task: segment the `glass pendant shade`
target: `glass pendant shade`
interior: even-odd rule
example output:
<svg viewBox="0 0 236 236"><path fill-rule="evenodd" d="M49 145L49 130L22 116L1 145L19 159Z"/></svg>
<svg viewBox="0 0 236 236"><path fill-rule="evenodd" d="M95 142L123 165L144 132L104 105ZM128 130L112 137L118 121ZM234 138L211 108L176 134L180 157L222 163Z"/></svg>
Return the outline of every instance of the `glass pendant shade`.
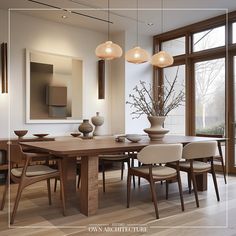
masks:
<svg viewBox="0 0 236 236"><path fill-rule="evenodd" d="M138 47L135 47L127 51L125 57L126 60L131 63L138 64L144 63L148 61L149 59L149 55L145 50L140 47L136 46Z"/></svg>
<svg viewBox="0 0 236 236"><path fill-rule="evenodd" d="M164 51L161 51L152 56L151 60L151 64L154 66L156 66L162 68L172 65L174 62L174 60L172 56L168 53Z"/></svg>
<svg viewBox="0 0 236 236"><path fill-rule="evenodd" d="M107 41L107 42L101 44L97 46L95 52L96 56L102 59L109 60L110 60L121 57L123 52L121 47L120 46L116 44L111 41Z"/></svg>

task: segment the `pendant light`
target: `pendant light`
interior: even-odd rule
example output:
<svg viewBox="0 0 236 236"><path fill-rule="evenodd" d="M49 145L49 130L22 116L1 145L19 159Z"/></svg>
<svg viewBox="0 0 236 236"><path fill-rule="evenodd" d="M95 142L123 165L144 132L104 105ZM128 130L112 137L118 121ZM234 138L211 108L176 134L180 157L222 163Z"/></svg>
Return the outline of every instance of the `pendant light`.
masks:
<svg viewBox="0 0 236 236"><path fill-rule="evenodd" d="M136 34L136 44L137 46L127 51L125 57L126 60L131 63L138 64L144 63L148 61L149 59L149 54L145 50L138 46L139 45L138 34L139 34L138 27L139 11L138 10L138 0L136 0L137 9L136 14L136 21L137 27Z"/></svg>
<svg viewBox="0 0 236 236"><path fill-rule="evenodd" d="M110 39L110 5L109 0L108 1L108 41L105 41L107 42L101 44L96 47L95 52L96 56L100 58L101 59L110 60L121 57L123 52L122 53L122 48L117 44L113 43Z"/></svg>
<svg viewBox="0 0 236 236"><path fill-rule="evenodd" d="M151 64L154 66L156 66L162 68L172 65L174 61L173 57L167 52L165 51L161 51L152 56L151 60ZM162 34L163 32L163 0L161 0L161 18Z"/></svg>

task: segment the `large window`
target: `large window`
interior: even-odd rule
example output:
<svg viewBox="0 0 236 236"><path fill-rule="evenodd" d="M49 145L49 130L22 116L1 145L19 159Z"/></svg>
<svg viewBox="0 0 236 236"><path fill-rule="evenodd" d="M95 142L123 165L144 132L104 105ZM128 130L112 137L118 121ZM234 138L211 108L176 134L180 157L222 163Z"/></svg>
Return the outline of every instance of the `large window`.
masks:
<svg viewBox="0 0 236 236"><path fill-rule="evenodd" d="M233 41L232 39L233 43L236 43L236 22L234 23L233 24L233 28L232 26L233 30Z"/></svg>
<svg viewBox="0 0 236 236"><path fill-rule="evenodd" d="M195 52L199 51L213 48L226 45L225 44L225 26L221 26L221 27L214 28L204 31L193 34L193 51Z"/></svg>
<svg viewBox="0 0 236 236"><path fill-rule="evenodd" d="M185 37L181 37L179 38L178 38L171 40L166 41L162 43L162 50L166 51L172 55L173 56L182 55L180 54L185 54Z"/></svg>
<svg viewBox="0 0 236 236"><path fill-rule="evenodd" d="M183 105L171 111L168 115L165 121L165 128L169 129L171 134L177 134L184 135L185 133L185 104L183 104ZM182 66L176 66L164 69L164 83L166 87L170 86L169 84L173 82L173 81L177 76L177 81L175 85L175 93L178 94L180 90L185 91L185 65L180 65Z"/></svg>
<svg viewBox="0 0 236 236"><path fill-rule="evenodd" d="M225 120L225 58L219 59L200 62L195 64L195 97L196 131L197 133L218 134L224 134Z"/></svg>

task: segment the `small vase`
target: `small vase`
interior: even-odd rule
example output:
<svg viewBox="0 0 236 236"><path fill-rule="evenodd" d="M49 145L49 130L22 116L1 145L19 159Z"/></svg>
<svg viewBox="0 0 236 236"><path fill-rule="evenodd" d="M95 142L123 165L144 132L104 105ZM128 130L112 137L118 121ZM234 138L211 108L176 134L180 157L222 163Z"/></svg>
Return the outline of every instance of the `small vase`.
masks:
<svg viewBox="0 0 236 236"><path fill-rule="evenodd" d="M103 125L104 121L104 117L100 116L98 111L97 113L96 111L96 116L92 117L91 119L92 123L95 127L93 134L93 136L96 136L101 135L101 128L99 128Z"/></svg>
<svg viewBox="0 0 236 236"><path fill-rule="evenodd" d="M148 119L151 125L150 128L148 128L144 129L144 133L145 131L149 136L149 137L152 141L161 140L165 135L165 134L169 132L169 130L163 128L163 124L165 120L166 117L164 116L148 116Z"/></svg>
<svg viewBox="0 0 236 236"><path fill-rule="evenodd" d="M88 119L84 119L83 122L82 124L81 122L81 124L78 129L79 129L80 132L84 134L83 135L84 137L88 137L90 132L94 131L93 130L93 128L91 124L90 124Z"/></svg>

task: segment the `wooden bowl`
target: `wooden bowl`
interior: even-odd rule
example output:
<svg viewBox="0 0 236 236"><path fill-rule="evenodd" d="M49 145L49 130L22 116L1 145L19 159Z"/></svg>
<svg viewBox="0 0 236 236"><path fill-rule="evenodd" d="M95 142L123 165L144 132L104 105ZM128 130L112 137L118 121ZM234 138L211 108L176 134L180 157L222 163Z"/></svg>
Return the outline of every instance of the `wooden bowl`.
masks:
<svg viewBox="0 0 236 236"><path fill-rule="evenodd" d="M76 137L78 137L82 134L78 132L76 133L71 133L71 136Z"/></svg>
<svg viewBox="0 0 236 236"><path fill-rule="evenodd" d="M18 138L21 138L27 134L28 130L15 130L14 132L17 137L18 135Z"/></svg>
<svg viewBox="0 0 236 236"><path fill-rule="evenodd" d="M49 134L32 134L35 136L39 138L42 138L48 135Z"/></svg>

